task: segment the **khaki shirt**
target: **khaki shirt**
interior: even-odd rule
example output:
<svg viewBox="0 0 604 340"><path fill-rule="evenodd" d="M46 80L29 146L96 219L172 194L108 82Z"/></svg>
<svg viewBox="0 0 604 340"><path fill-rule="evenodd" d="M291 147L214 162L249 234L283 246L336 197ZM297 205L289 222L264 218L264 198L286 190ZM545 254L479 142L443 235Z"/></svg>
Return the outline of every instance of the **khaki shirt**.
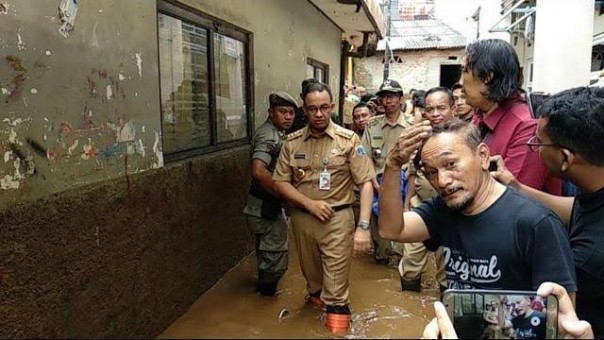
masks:
<svg viewBox="0 0 604 340"><path fill-rule="evenodd" d="M406 116L401 110L396 124L390 125L387 121L385 115L375 116L370 119L365 129L362 139L362 144L367 151L373 162L376 174L382 174L384 169L386 158L388 153L396 143L399 136L406 127L410 126L413 122L413 118Z"/></svg>
<svg viewBox="0 0 604 340"><path fill-rule="evenodd" d="M358 137L354 132L330 122L325 134L319 137L313 136L308 127L288 135L279 157L273 177L275 181L289 182L301 193L312 200L323 200L333 206L349 204L354 203L353 184L359 185L372 180L375 176L370 160ZM330 174L330 190L319 190L319 174L326 169Z"/></svg>
<svg viewBox="0 0 604 340"><path fill-rule="evenodd" d="M343 124L346 125L352 125L353 123L352 111L354 107L356 104L350 100L346 99L345 99L343 107Z"/></svg>
<svg viewBox="0 0 604 340"><path fill-rule="evenodd" d="M416 176L414 181L415 189L415 196L411 197L410 203L412 207L418 207L422 202L427 200L438 195L437 191L433 187L421 171L418 172L413 164L413 159L417 153L417 150L411 158L411 160L408 164L408 170L409 176L414 175Z"/></svg>

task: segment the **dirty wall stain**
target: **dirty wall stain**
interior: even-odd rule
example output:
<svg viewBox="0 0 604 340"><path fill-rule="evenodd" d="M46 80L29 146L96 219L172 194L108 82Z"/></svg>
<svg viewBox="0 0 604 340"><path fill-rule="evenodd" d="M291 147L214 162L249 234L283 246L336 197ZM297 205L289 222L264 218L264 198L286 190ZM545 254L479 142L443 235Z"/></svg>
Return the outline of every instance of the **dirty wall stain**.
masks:
<svg viewBox="0 0 604 340"><path fill-rule="evenodd" d="M6 97L5 103L17 100L22 96L23 88L23 84L27 78L26 75L28 70L22 65L22 61L20 57L13 55L6 55L5 60L14 71L12 79L8 83L8 88L2 87L2 92Z"/></svg>

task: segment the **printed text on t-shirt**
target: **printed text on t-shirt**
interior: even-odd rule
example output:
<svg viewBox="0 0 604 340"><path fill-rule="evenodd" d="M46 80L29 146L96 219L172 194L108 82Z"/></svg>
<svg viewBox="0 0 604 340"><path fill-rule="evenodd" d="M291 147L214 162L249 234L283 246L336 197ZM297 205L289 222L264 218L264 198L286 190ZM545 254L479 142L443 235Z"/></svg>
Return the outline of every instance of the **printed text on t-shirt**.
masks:
<svg viewBox="0 0 604 340"><path fill-rule="evenodd" d="M453 278L457 278L463 281L478 283L490 283L497 282L501 277L501 272L497 265L498 260L496 255L492 255L490 259L468 258L466 254L458 250L452 250L447 247L443 247L444 259L446 266L447 276Z"/></svg>

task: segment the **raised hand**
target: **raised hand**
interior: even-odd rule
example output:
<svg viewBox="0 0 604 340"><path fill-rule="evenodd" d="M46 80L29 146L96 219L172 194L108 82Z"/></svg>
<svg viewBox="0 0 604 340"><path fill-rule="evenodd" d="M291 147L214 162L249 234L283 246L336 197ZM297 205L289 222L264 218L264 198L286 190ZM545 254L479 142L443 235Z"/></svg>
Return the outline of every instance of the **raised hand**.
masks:
<svg viewBox="0 0 604 340"><path fill-rule="evenodd" d="M392 148L388 154L386 162L386 166L392 169L396 169L400 170L401 166L409 162L411 156L431 134L432 129L428 121L423 121L423 122L416 124L410 126L403 131L399 137L396 145Z"/></svg>

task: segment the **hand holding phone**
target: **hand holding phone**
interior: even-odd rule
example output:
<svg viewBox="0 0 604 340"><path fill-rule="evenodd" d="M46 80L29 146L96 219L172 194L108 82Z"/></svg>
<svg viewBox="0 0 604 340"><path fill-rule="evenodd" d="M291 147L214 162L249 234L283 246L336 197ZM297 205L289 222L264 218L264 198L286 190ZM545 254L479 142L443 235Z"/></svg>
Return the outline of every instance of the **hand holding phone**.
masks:
<svg viewBox="0 0 604 340"><path fill-rule="evenodd" d="M492 172L497 171L497 162L494 160L490 160L489 167L489 172Z"/></svg>
<svg viewBox="0 0 604 340"><path fill-rule="evenodd" d="M470 290L446 290L443 297L443 302L455 329L460 338L471 338L494 339L499 338L552 339L557 337L558 302L556 297L552 295L545 298L538 296L536 292L524 291Z"/></svg>

